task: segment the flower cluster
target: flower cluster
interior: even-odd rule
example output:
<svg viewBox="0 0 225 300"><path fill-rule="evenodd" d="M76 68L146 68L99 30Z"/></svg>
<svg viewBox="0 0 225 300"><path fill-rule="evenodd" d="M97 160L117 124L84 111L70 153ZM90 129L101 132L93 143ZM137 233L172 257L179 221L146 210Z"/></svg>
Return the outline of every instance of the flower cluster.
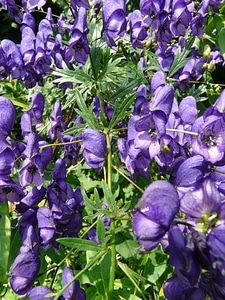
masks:
<svg viewBox="0 0 225 300"><path fill-rule="evenodd" d="M205 101L206 105L199 103L200 96L208 96L207 90L202 87L217 67L224 67L224 49L222 24L224 20L219 13L215 18L216 29L205 33L208 19L220 11L221 0L214 1L168 0L162 1L140 0L139 5L126 0L82 1L72 0L66 5L58 4L63 12L57 17L50 8L46 8L46 16L36 25L36 10L44 9L49 1L44 0L22 1L20 7L14 0L0 1L1 8L19 27L22 41L18 44L4 37L0 44L0 79L6 87L0 88L0 194L0 204L9 204L9 210L16 238L21 240L14 254L10 254L11 265L8 271L10 289L20 297L28 297L32 300L47 299L87 299L112 299L115 287L119 298L127 299L136 294L143 296L149 292L138 287L146 280L139 273L147 274L149 270L144 264L150 258L145 253L161 249L168 258L168 262L173 269L163 284L164 295L168 300L191 299L225 299L225 293L225 113L225 91ZM134 286L119 294L124 287L125 275ZM23 86L23 91L13 89L12 102L9 98L10 86ZM144 258L142 262L134 257L134 249L138 250ZM49 86L59 91L60 98L46 90ZM25 110L27 103L21 99L25 94L30 102ZM123 273L116 275L116 263ZM209 45L200 40L204 37L210 41ZM142 195L134 193L134 188L138 188ZM132 256L132 267L126 264ZM48 274L53 281L48 284ZM85 283L88 288L86 294L84 289ZM130 269L138 267L138 271Z"/></svg>

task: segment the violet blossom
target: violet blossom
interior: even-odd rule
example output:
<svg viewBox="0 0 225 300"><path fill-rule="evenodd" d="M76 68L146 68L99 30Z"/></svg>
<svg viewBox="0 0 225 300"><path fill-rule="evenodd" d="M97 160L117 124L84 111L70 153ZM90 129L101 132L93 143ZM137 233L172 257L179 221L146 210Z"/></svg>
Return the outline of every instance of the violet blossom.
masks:
<svg viewBox="0 0 225 300"><path fill-rule="evenodd" d="M136 207L133 213L133 223L132 221L135 237L136 235L137 240L142 246L141 251L147 251L151 250L157 246L160 242L168 230L176 214L179 207L179 200L177 192L173 186L168 182L159 180L152 182L149 186L145 191L141 198L138 202Z"/></svg>

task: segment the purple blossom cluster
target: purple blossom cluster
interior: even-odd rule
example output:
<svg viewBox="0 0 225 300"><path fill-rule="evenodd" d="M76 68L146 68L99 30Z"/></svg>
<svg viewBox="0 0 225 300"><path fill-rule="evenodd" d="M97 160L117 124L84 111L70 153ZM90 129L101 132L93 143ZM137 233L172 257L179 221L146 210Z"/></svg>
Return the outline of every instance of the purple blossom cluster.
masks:
<svg viewBox="0 0 225 300"><path fill-rule="evenodd" d="M198 116L195 99L191 96L184 97L178 104L173 92L173 88L166 84L162 72L157 72L153 77L151 83L151 97L149 102L145 85L140 85L133 112L128 124L128 140L123 139L118 141L121 157L134 179L139 175L148 177L150 161L153 158L159 167L160 173L169 176L169 181L155 181L150 184L139 201L133 213L133 228L138 241L142 246L141 251L149 251L161 244L164 250L170 257L169 262L174 268L174 274L166 283L164 288L165 296L169 299L185 299L205 299L206 293L213 299L224 299L224 268L225 264L224 255L224 203L225 195L224 191L225 145L224 134L225 130L224 107L224 90L213 105L207 108L202 116Z"/></svg>
<svg viewBox="0 0 225 300"><path fill-rule="evenodd" d="M77 237L81 227L84 204L80 186L74 189L66 182L66 160L58 158L55 162L55 168L51 175L52 179L46 187L44 185L44 172L52 158L52 149L38 132L38 128L42 122L42 118L44 107L44 96L39 92L35 92L32 97L30 108L21 116L21 133L23 137L23 142L19 143L15 142L12 131L16 117L16 111L14 106L8 98L0 97L1 117L0 125L1 139L1 144L0 163L1 167L0 180L0 201L3 202L7 200L11 202L19 216L17 225L22 242L19 254L10 268L9 272L11 276L10 283L12 290L19 295L22 296L30 293L30 299L41 299L39 293L44 295L50 292L44 287L32 289L35 280L40 270L40 249L46 251L52 247L58 252L60 248L57 238L62 237ZM52 119L51 126L49 130L49 137L53 140L60 136L58 134L65 130L65 125L63 122L62 113L60 104L56 102L51 118ZM85 299L84 291L79 287L79 282L75 281L65 293L65 299L74 299L74 293L80 293L79 299ZM63 271L63 286L73 277L71 269L68 268ZM14 181L11 177L14 169L18 169L18 180ZM45 205L40 205L41 200L45 202Z"/></svg>
<svg viewBox="0 0 225 300"><path fill-rule="evenodd" d="M36 30L33 12L36 8L40 9L47 1L22 1L23 10L19 9L13 0L9 1L0 1L3 9L8 10L9 16L21 25L21 43L18 45L7 39L2 40L0 48L1 74L1 79L11 77L26 82L26 86L30 88L37 84L44 85L43 76L50 73L53 66L61 69L65 63L68 68L74 68L76 64L81 68L87 61L90 51L88 36L89 31L87 19L87 12L90 8L89 0L81 1L71 1L72 16L68 13L66 17L62 13L55 22L50 7L45 18L41 20ZM126 6L124 0L111 1L112 0L95 1L94 8L96 18L102 6L102 15L105 39L108 46L115 50L118 48L118 43L130 37L131 46L135 49L143 49L146 44L156 41L155 52L158 57L158 63L164 72L168 74L177 54L183 51L188 33L201 39L203 35L210 7L212 11L217 12L222 0L215 1L203 0L197 8L194 1L156 1L140 1L139 9L134 10L126 17ZM224 60L216 45L210 52L209 58L199 54L199 50L197 45L188 56L192 58L171 77L178 81L178 87L183 90L188 82L200 79L206 68L213 70L216 65L224 64Z"/></svg>
<svg viewBox="0 0 225 300"><path fill-rule="evenodd" d="M90 169L99 169L99 174L109 171L108 181L112 175L108 165L105 169L107 157L111 150L120 155L120 159L130 174L130 181L136 182L139 176L152 181L151 162L155 164L161 177L167 180L156 180L149 185L131 213L133 230L142 252L151 251L159 245L169 256L169 262L173 269L173 275L164 284L164 294L168 300L191 299L203 299L207 296L217 300L225 298L225 160L225 90L200 116L194 96L178 97L174 88L184 91L188 82L200 80L207 62L211 67L224 64L224 59L217 47L202 56L196 46L191 50L186 63L171 75L178 85L172 85L167 79L177 55L186 49L187 32L199 39L203 37L209 11L217 12L222 1L203 0L199 3L182 0L166 1L141 0L139 8L126 15L126 4L124 0L95 1L94 14L96 19L102 7L102 19L105 42L112 49L112 53L118 53L119 45L128 38L134 51L139 51L143 65L145 46L153 40L158 61L161 71L154 72L149 85L143 83L138 86L136 98L127 122L124 117L110 128L118 107L95 96L88 112L96 121L96 127L85 124L85 118L79 116L72 122L74 127L81 125L82 133L66 134L67 125L64 118L62 104L57 100L49 117L49 125L45 137L41 132L45 107L45 98L41 92L33 93L29 109L21 114L19 131L22 138L18 141L13 132L17 115L13 103L6 97L0 96L0 202L9 201L18 216L16 226L22 241L17 255L9 270L11 289L21 297L27 296L32 300L44 299L49 294L54 293L54 289L42 285L34 286L41 268L41 254L52 250L58 253L62 248L56 239L62 237L77 238L82 228L83 215L85 210L81 187L67 183L67 168L83 160ZM25 82L27 89L37 84L44 85L44 75L51 74L52 67L82 68L88 59L91 47L88 39L89 27L87 15L90 5L87 0L69 2L72 14L62 15L55 22L51 9L37 27L32 13L45 5L47 1L21 1L23 9L18 8L14 0L0 2L11 18L21 25L21 44L5 39L0 42L0 79L10 78ZM76 279L65 289L60 299L86 299L85 293ZM62 288L74 278L73 268L66 266L62 272ZM116 217L111 210L112 219L101 214L105 233L115 221ZM95 243L99 242L95 226L84 236ZM63 145L57 157L51 143ZM114 206L104 202L100 210L110 209ZM51 177L45 181L46 173ZM49 171L49 165L55 166ZM114 152L110 158L114 159Z"/></svg>
<svg viewBox="0 0 225 300"><path fill-rule="evenodd" d="M52 64L61 69L64 61L70 67L71 63L76 62L80 67L86 62L90 49L87 37L89 31L87 27L87 15L86 11L89 7L88 1L71 1L73 5L75 18L70 20L70 15L66 21L63 14L58 18L56 24L53 18L51 8L48 8L48 12L45 19L41 20L36 30L34 15L33 17L32 13L36 6L38 9L44 5L46 1L23 1L23 8L25 12L23 14L13 1L0 1L3 9L7 9L10 16L16 20L20 24L21 36L21 42L17 46L13 41L6 39L2 40L0 47L1 72L0 79L8 78L9 74L14 79L25 81L27 88L35 87L36 83L43 86L43 76L50 73ZM67 39L68 46L62 42Z"/></svg>

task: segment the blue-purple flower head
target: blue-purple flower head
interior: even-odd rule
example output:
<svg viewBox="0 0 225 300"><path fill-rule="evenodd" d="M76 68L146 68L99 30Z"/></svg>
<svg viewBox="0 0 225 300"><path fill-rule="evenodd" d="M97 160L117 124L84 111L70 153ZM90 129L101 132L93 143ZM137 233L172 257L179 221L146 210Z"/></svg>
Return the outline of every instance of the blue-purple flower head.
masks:
<svg viewBox="0 0 225 300"><path fill-rule="evenodd" d="M157 246L160 242L165 234L168 230L177 212L179 207L179 200L177 192L175 188L168 182L159 180L152 183L150 185L146 190L137 204L135 211L133 213L133 225L134 233L138 241L142 246L141 251L147 251L151 250Z"/></svg>
<svg viewBox="0 0 225 300"><path fill-rule="evenodd" d="M115 41L115 38L124 36L126 31L126 13L125 0L105 0L103 3L103 22L104 30L106 41L109 46L115 49L117 45Z"/></svg>
<svg viewBox="0 0 225 300"><path fill-rule="evenodd" d="M102 134L92 129L88 128L83 131L82 136L83 157L88 165L93 168L103 167L105 163L105 159L107 151L105 135Z"/></svg>
<svg viewBox="0 0 225 300"><path fill-rule="evenodd" d="M1 96L0 99L0 135L6 137L10 134L14 125L15 120L16 116L16 112L15 108L13 104L8 98Z"/></svg>

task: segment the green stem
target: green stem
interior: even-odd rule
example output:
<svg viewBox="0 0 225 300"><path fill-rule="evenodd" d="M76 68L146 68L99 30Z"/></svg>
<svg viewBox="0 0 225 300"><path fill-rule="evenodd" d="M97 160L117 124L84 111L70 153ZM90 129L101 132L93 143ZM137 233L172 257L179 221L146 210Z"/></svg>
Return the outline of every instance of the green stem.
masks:
<svg viewBox="0 0 225 300"><path fill-rule="evenodd" d="M109 287L108 296L108 300L112 300L113 299L114 285L115 277L116 263L117 263L116 259L116 255L115 236L115 220L113 216L110 221L110 225L111 241L110 245L111 249L111 259L110 272ZM110 138L109 133L106 133L106 137L107 151L108 149L107 156L107 182L110 189L111 191L112 189L112 155Z"/></svg>

